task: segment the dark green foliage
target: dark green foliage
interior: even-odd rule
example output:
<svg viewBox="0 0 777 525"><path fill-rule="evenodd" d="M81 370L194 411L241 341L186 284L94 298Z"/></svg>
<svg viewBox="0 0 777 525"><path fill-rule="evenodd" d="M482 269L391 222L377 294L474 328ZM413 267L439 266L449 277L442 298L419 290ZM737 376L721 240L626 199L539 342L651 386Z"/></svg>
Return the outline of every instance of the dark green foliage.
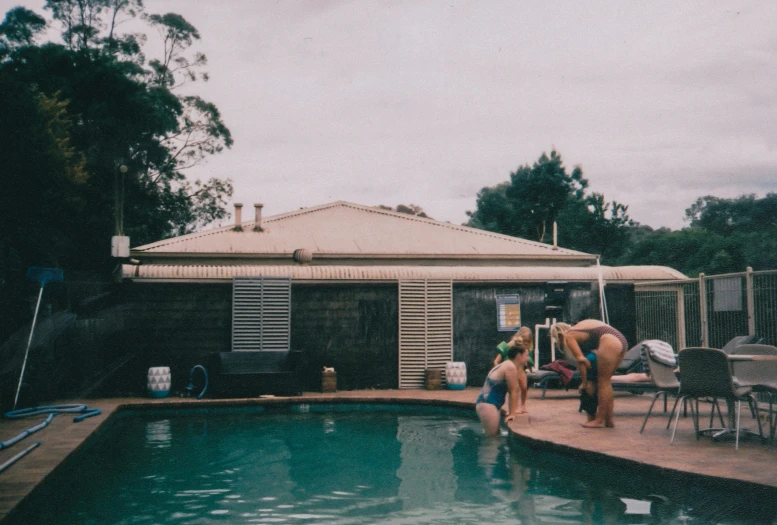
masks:
<svg viewBox="0 0 777 525"><path fill-rule="evenodd" d="M688 276L695 277L701 272L709 275L745 271L748 266L756 270L777 269L777 194L770 193L760 200L753 195L745 195L732 199L726 199L709 196L700 198L686 210L686 218L690 223L690 227L676 232L658 231L648 234L639 240L619 261L624 264L659 264L673 267Z"/></svg>
<svg viewBox="0 0 777 525"><path fill-rule="evenodd" d="M34 12L22 7L17 7L8 11L2 24L0 24L0 59L4 58L14 49L20 46L28 46L33 44L35 37L46 27L46 21Z"/></svg>
<svg viewBox="0 0 777 525"><path fill-rule="evenodd" d="M481 189L478 194L476 211L467 213L470 219L466 225L541 242L552 242L552 226L555 221L558 225L558 243L566 248L602 255L605 261L612 260L620 255L629 241L629 228L632 223L627 214L627 207L616 202L606 203L603 195L596 193L585 195L588 184L579 166L568 173L559 154L553 150L550 155L543 154L533 166L522 166L510 175L510 181Z"/></svg>
<svg viewBox="0 0 777 525"><path fill-rule="evenodd" d="M378 205L378 208L381 209L403 213L411 215L414 215L425 218L429 218L429 216L423 211L422 207L411 203L408 205L400 204L395 208L388 206L382 205Z"/></svg>
<svg viewBox="0 0 777 525"><path fill-rule="evenodd" d="M600 193L585 194L588 184L579 167L568 174L560 157L555 151L549 156L543 154L533 166L523 166L510 175L510 180L478 191L476 211L468 213L470 226L547 243L553 221L558 224L558 244L562 247L600 255L605 265L656 265L672 267L693 278L702 272L708 275L745 271L748 266L756 270L777 269L777 193L769 193L762 200L753 195L744 195L734 199L726 199L709 196L699 198L685 213L690 227L675 232L664 228L657 230L634 222L627 215L628 206L613 201L608 203Z"/></svg>
<svg viewBox="0 0 777 525"><path fill-rule="evenodd" d="M87 275L106 280L118 262L110 257L110 238L120 230L130 237L133 246L192 231L227 215L226 202L233 190L230 180L188 181L182 171L231 146L233 140L215 105L196 96L175 94L174 78L185 82L206 77L193 72L206 63L204 55L196 54L190 61L186 56L189 46L200 37L195 29L178 15L151 16L145 19L168 32L174 42L159 62L168 66L161 82L158 67L146 68L142 45L146 38L140 34L117 34L117 24L142 14L142 0L47 0L46 6L60 30L64 43L34 43L47 21L30 11L19 8L9 11L0 27L0 104L4 116L0 129L0 153L3 157L0 236L0 313L5 318L18 298L12 283L23 282L27 266L61 266L66 276ZM122 164L129 169L123 176L118 171Z"/></svg>

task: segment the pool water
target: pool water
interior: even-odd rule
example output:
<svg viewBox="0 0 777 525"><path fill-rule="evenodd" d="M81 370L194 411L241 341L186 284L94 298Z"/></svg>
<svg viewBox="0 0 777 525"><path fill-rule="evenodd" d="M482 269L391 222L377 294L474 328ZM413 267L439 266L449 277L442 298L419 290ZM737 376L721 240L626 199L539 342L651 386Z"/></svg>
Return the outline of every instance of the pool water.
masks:
<svg viewBox="0 0 777 525"><path fill-rule="evenodd" d="M772 524L776 515L774 494L733 493L697 483L673 482L544 452L538 452L502 437L486 438L471 411L415 407L379 406L363 409L303 405L281 410L242 409L219 411L135 413L117 418L79 457L29 498L8 520L15 524L203 524L320 523L343 524L380 523L587 523Z"/></svg>

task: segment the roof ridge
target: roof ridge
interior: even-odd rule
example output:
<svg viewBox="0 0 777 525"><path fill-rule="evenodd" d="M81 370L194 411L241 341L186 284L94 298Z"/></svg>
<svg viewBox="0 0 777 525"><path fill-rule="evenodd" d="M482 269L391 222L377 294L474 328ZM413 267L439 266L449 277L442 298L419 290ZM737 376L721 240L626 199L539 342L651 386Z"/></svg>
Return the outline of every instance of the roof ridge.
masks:
<svg viewBox="0 0 777 525"><path fill-rule="evenodd" d="M358 204L342 200L274 215L262 219L263 224L273 223L290 218L306 215L333 208L344 207L366 212L388 216L407 221L425 224L455 231L509 242L567 255L591 255L584 252L577 251L523 238L443 221L427 217L423 217L367 205ZM170 246L196 239L219 234L233 230L235 225L229 225L160 240L133 249L144 251L156 248ZM256 221L241 223L242 227L249 230L255 225Z"/></svg>
<svg viewBox="0 0 777 525"><path fill-rule="evenodd" d="M374 206L363 205L340 200L332 203L311 208L307 208L286 214L274 216L263 222L269 222L282 219L292 215L300 215L338 206L349 207L367 212L392 216L397 218L414 222L419 222L441 227L445 227L457 231L494 238L506 240L513 242L530 244L536 247L553 250L553 246L540 242L481 229L452 223L431 218L384 209ZM558 250L562 250L569 253L577 253L584 254L584 252L558 247Z"/></svg>
<svg viewBox="0 0 777 525"><path fill-rule="evenodd" d="M336 203L332 203L332 207L338 204L364 210L368 212L394 216L401 219L425 223L435 226L444 227L455 230L482 236L506 240L513 242L524 243L543 248L555 251L561 250L571 253L578 253L588 255L586 253L559 247L554 250L552 245L517 237L463 225L459 225L427 217L422 217L392 210L387 210L373 206L361 205L344 201L337 201Z"/></svg>

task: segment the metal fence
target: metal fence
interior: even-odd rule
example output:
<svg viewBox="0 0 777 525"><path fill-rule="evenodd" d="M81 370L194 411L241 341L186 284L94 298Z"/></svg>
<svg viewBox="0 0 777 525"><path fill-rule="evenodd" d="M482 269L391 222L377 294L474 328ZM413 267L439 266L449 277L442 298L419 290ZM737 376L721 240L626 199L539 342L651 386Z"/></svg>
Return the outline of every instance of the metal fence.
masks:
<svg viewBox="0 0 777 525"><path fill-rule="evenodd" d="M698 279L687 279L635 285L637 340L658 339L668 342L677 350L697 346L721 348L734 337L747 335L760 337L762 344L777 345L777 270L753 272L749 267L746 272L710 276L700 275Z"/></svg>

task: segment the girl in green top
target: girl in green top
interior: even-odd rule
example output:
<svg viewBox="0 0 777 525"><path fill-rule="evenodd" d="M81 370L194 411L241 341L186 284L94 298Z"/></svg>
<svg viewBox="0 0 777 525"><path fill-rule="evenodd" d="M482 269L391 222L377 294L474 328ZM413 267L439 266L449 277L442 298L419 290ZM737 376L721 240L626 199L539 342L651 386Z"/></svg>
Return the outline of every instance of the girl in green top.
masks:
<svg viewBox="0 0 777 525"><path fill-rule="evenodd" d="M506 344L503 343L497 346L498 353L494 361L493 366L495 366L507 359L507 353L512 346L519 342L523 344L527 351L529 357L528 360L528 368L531 369L534 365L532 358L531 358L533 350L533 338L531 329L526 326L522 326L512 337Z"/></svg>

